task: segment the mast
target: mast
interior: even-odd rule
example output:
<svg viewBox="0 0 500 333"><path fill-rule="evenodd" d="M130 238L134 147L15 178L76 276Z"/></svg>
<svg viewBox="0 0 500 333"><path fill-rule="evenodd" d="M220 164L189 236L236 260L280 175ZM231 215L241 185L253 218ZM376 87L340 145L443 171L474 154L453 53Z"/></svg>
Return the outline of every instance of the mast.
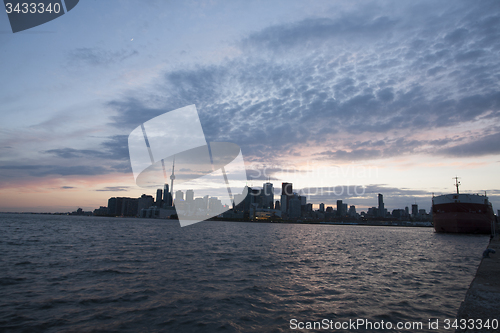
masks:
<svg viewBox="0 0 500 333"><path fill-rule="evenodd" d="M171 189L172 205L173 207L174 197L173 186L175 178L174 172L175 164L175 156L174 156L172 168L172 173L170 177L171 181Z"/></svg>
<svg viewBox="0 0 500 333"><path fill-rule="evenodd" d="M459 179L459 177L455 177L451 179L455 179L455 186L457 190L457 195L459 194L459 190L460 182L458 179Z"/></svg>

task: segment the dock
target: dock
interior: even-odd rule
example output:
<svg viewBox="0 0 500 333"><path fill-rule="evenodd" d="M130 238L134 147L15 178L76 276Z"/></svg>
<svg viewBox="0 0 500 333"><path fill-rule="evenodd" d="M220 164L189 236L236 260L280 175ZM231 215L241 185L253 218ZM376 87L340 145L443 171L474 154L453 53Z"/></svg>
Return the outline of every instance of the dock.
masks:
<svg viewBox="0 0 500 333"><path fill-rule="evenodd" d="M457 316L459 323L461 319L466 319L468 324L472 322L471 319L475 321L474 328L457 329L456 332L500 332L500 235L497 234L490 242L487 248L495 250L497 253L490 253L488 258L483 258L478 268L475 276L458 311ZM499 326L487 328L483 327L479 330L477 319L481 319L483 324L489 319L490 325L495 318Z"/></svg>

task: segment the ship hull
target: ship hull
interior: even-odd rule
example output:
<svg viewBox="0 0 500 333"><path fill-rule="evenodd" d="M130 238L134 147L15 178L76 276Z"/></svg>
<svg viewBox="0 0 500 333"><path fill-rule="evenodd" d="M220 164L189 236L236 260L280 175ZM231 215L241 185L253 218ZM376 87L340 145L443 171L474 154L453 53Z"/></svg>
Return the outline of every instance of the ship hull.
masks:
<svg viewBox="0 0 500 333"><path fill-rule="evenodd" d="M491 206L487 204L450 203L433 205L433 221L435 232L456 233L476 233L487 234L491 233L491 227L495 219Z"/></svg>

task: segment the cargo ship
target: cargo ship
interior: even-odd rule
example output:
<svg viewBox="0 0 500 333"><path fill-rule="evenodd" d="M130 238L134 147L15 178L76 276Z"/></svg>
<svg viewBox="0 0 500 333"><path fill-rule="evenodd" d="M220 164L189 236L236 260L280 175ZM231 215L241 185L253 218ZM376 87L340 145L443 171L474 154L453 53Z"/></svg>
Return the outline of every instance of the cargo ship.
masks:
<svg viewBox="0 0 500 333"><path fill-rule="evenodd" d="M495 218L491 204L486 195L472 194L460 194L459 189L460 183L457 176L455 178L456 194L448 194L437 196L433 196L432 201L432 217L435 231L449 233L473 233L490 234L494 228Z"/></svg>

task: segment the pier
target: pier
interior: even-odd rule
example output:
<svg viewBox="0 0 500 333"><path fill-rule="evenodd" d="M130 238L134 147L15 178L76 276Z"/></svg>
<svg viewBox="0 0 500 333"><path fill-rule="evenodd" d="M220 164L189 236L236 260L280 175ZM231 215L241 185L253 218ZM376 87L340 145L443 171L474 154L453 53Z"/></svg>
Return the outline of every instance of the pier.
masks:
<svg viewBox="0 0 500 333"><path fill-rule="evenodd" d="M466 319L469 324L469 319L480 319L484 322L489 319L490 324L493 319L500 320L500 236L497 234L490 242L487 248L495 250L497 253L491 253L489 258L483 258L477 270L476 274L458 311L457 316L457 320ZM456 332L499 332L500 328L484 328L478 329L477 326L473 329L457 329Z"/></svg>

